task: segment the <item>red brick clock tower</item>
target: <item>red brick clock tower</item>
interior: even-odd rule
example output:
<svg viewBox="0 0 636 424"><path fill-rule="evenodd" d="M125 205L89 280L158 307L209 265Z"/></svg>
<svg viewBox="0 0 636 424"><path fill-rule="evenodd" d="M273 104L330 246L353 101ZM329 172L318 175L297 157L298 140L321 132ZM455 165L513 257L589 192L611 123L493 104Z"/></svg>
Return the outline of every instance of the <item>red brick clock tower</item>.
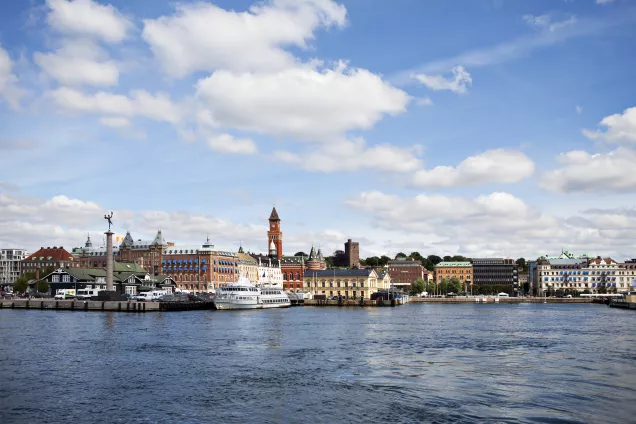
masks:
<svg viewBox="0 0 636 424"><path fill-rule="evenodd" d="M269 218L269 222L270 228L268 232L268 244L267 248L268 252L272 243L274 244L276 251L276 256L279 261L282 257L283 253L282 246L282 233L280 229L280 223L281 221L275 208L274 207Z"/></svg>

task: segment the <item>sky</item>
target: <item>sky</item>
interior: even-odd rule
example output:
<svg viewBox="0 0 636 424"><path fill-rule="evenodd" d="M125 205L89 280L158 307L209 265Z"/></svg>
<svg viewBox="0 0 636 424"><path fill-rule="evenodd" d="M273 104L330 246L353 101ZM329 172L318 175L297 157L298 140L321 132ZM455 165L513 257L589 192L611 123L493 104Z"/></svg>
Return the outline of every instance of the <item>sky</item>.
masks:
<svg viewBox="0 0 636 424"><path fill-rule="evenodd" d="M103 214L114 210L114 229L119 236L130 230L135 239L152 239L160 228L166 239L181 244L202 243L207 237L222 250L267 251L267 219L274 204L281 217L285 255L320 246L328 255L350 238L359 241L362 257L398 252L479 257L535 257L567 251L625 259L636 257L636 2L629 0L275 0L260 1L10 0L0 2L0 247L36 250L41 246L81 247L88 233L100 245L106 225Z"/></svg>

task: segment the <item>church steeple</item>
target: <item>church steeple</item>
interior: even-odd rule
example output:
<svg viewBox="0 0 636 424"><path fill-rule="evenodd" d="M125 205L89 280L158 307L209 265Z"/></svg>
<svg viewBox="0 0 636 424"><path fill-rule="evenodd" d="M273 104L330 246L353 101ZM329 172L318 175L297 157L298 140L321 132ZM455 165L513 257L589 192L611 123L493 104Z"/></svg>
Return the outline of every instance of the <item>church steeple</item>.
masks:
<svg viewBox="0 0 636 424"><path fill-rule="evenodd" d="M87 240L85 244L85 248L92 248L92 240L91 242L90 234L88 234Z"/></svg>

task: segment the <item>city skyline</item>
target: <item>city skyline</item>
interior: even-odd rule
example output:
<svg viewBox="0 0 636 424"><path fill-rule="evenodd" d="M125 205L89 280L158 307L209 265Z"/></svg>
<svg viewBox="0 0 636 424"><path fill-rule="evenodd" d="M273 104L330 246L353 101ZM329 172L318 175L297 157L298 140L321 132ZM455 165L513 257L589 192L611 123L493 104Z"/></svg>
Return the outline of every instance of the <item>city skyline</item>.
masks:
<svg viewBox="0 0 636 424"><path fill-rule="evenodd" d="M281 216L285 255L308 250L312 244L330 254L350 238L360 243L360 257L418 251L423 254L531 258L566 250L622 260L633 258L636 235L633 170L636 159L636 89L633 85L636 8L625 0L441 2L305 0L174 2L49 0L1 4L0 8L0 170L0 246L37 250L41 245L78 247L90 232L97 242L105 229L103 214L113 209L114 233L147 239L161 229L169 240L181 244L203 243L208 235L218 248L267 252L268 216L274 204Z"/></svg>

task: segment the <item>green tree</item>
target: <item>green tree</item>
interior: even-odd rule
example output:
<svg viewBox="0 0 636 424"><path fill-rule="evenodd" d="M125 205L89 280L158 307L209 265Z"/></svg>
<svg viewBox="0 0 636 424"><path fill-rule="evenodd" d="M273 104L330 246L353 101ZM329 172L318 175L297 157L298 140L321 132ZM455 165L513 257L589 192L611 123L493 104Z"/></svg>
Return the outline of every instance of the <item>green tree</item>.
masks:
<svg viewBox="0 0 636 424"><path fill-rule="evenodd" d="M599 295L600 294L607 294L607 290L605 286L600 286L602 287L599 287L597 291Z"/></svg>
<svg viewBox="0 0 636 424"><path fill-rule="evenodd" d="M23 275L17 279L13 286L14 291L19 293L26 292L28 288L28 282L29 280Z"/></svg>
<svg viewBox="0 0 636 424"><path fill-rule="evenodd" d="M584 294L591 294L591 291L587 288L581 293Z"/></svg>
<svg viewBox="0 0 636 424"><path fill-rule="evenodd" d="M426 284L424 280L420 278L417 279L417 280L412 283L411 284L410 291L411 295L419 295L426 290Z"/></svg>
<svg viewBox="0 0 636 424"><path fill-rule="evenodd" d="M527 268L527 266L525 258L524 259L523 257L516 260L516 264L518 265L518 270L521 271L525 271Z"/></svg>
<svg viewBox="0 0 636 424"><path fill-rule="evenodd" d="M396 254L395 259L396 260L400 258L405 258L407 257L405 253L401 252L400 252Z"/></svg>
<svg viewBox="0 0 636 424"><path fill-rule="evenodd" d="M309 256L304 252L300 251L296 253L293 255L296 257L304 256L305 257Z"/></svg>
<svg viewBox="0 0 636 424"><path fill-rule="evenodd" d="M442 262L442 258L436 255L430 255L426 258L433 264L433 266L438 264L438 263Z"/></svg>
<svg viewBox="0 0 636 424"><path fill-rule="evenodd" d="M462 291L462 287L463 285L457 277L453 277L448 281L447 293L451 292L456 294Z"/></svg>
<svg viewBox="0 0 636 424"><path fill-rule="evenodd" d="M336 250L333 255L332 260L333 266L336 267L347 267L347 259L344 251L342 250Z"/></svg>
<svg viewBox="0 0 636 424"><path fill-rule="evenodd" d="M415 252L411 252L411 253L409 256L414 260L420 261L424 266L424 262L426 261L426 258L422 257L420 253L416 251Z"/></svg>
<svg viewBox="0 0 636 424"><path fill-rule="evenodd" d="M36 287L37 291L40 293L47 293L49 290L49 283L45 280L41 280L37 282Z"/></svg>

